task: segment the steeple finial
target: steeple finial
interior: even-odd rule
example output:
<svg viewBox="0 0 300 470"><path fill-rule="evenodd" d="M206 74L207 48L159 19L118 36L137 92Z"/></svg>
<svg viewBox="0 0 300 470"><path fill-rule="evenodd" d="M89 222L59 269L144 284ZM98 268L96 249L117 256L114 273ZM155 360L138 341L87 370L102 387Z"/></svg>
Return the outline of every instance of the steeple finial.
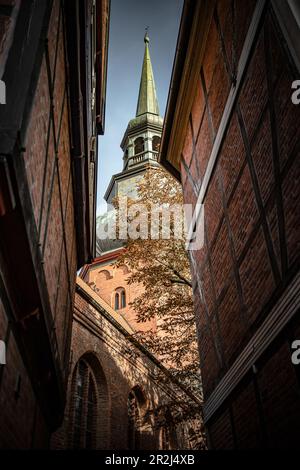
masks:
<svg viewBox="0 0 300 470"><path fill-rule="evenodd" d="M144 38L145 48L141 79L140 84L139 94L136 115L137 116L148 113L159 115L159 108L157 99L154 79L153 74L152 66L150 57L149 46L148 26L147 25Z"/></svg>

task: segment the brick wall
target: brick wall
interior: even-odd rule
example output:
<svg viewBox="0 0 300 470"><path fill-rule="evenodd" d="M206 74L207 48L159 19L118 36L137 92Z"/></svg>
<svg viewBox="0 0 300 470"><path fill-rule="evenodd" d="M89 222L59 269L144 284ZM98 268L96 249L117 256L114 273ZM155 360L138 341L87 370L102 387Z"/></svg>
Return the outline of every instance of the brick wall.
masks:
<svg viewBox="0 0 300 470"><path fill-rule="evenodd" d="M35 396L35 394L23 360L22 355L16 343L3 303L0 298L0 338L5 341L6 347L6 365L0 365L0 405L1 409L0 420L0 448L16 448L25 449L33 447L36 448L44 448L48 446L49 438L49 433Z"/></svg>
<svg viewBox="0 0 300 470"><path fill-rule="evenodd" d="M191 252L195 301L204 394L206 401L269 313L286 287L299 269L299 226L297 216L300 199L299 169L299 132L300 108L291 103L291 83L299 77L274 12L269 4L264 12L240 88L204 197L205 223L205 241L203 249ZM227 2L219 0L213 14L182 153L181 166L182 182L185 202L195 204L204 179L229 94L235 87L241 53L257 2ZM246 381L207 424L212 446L218 448L270 446L292 446L300 436L295 422L299 417L299 374L291 364L289 347L291 339L285 331L284 337L270 346L269 359L263 358L256 374L249 373Z"/></svg>
<svg viewBox="0 0 300 470"><path fill-rule="evenodd" d="M122 332L102 315L87 299L76 292L72 341L72 360L70 368L68 399L63 427L52 436L52 448L73 448L74 391L72 384L75 368L80 358L85 358L89 363L92 369L98 377L98 393L100 397L97 409L99 416L99 428L97 432L98 437L95 447L105 449L128 449L128 433L129 429L128 414L128 398L130 391L138 389L143 398L142 424L140 440L140 448L152 450L159 448L161 444L159 437L159 428L156 428L153 413L147 418L147 411L167 403L176 396L180 400L181 393L175 384L163 381L159 378L158 369L153 361L127 340ZM191 425L187 424L186 434L179 434L181 448L188 448L187 431ZM95 297L92 290L87 286L85 290Z"/></svg>
<svg viewBox="0 0 300 470"><path fill-rule="evenodd" d="M50 15L45 33L47 40L41 39L43 45L41 65L35 68L37 82L30 89L31 106L23 142L24 146L23 153L14 157L24 161L24 171L22 183L19 187L21 192L28 185L30 204L26 203L25 225L34 227L33 234L37 236L37 242L29 256L23 252L18 255L19 272L11 272L12 268L3 263L2 253L6 259L8 253L1 241L0 292L0 338L6 341L6 365L0 366L0 447L9 448L48 448L49 442L50 430L39 405L40 387L32 370L35 357L29 362L23 348L23 336L29 335L31 326L16 320L15 308L25 315L31 306L21 291L14 299L7 296L6 282L12 278L18 282L23 276L23 286L28 284L38 250L45 282L43 292L49 305L50 323L51 346L57 353L56 359L59 365L58 377L59 385L62 389L67 378L69 359L73 302L77 264L70 140L71 141L69 122L70 118L67 76L67 60L65 56L64 19L61 8L62 2L55 0ZM8 48L8 30L3 31L1 22L0 54L2 59L3 48ZM42 375L50 389L49 382L46 376L49 364L45 344L41 360L45 369ZM14 17L7 5L20 2L2 2L10 15L6 25L13 29ZM4 212L5 217L1 221L7 228L14 216ZM23 234L20 230L18 242L21 246ZM38 341L38 328L33 341ZM36 313L42 307L38 303ZM34 304L33 295L28 294ZM11 105L11 95L7 105ZM16 121L20 116L13 116ZM39 287L44 281L40 279Z"/></svg>
<svg viewBox="0 0 300 470"><path fill-rule="evenodd" d="M128 284L128 279L131 275L126 266L116 267L115 262L101 263L99 260L99 264L91 265L86 276L86 282L113 308L115 308L115 294L117 289L122 288L125 290L126 298L126 307L119 310L120 313L135 331L146 331L150 329L156 330L156 319L141 323L137 322L136 314L133 308L130 304L136 298L144 291L143 285L136 283L132 284Z"/></svg>
<svg viewBox="0 0 300 470"><path fill-rule="evenodd" d="M58 348L62 363L67 364L68 354L65 349L68 345L66 339L70 332L66 325L70 325L77 260L74 219L74 209L70 141L68 94L66 71L66 63L64 37L64 20L59 1L54 1L48 32L48 46L46 45L26 137L26 150L24 156L33 209L39 240L54 325L57 334Z"/></svg>
<svg viewBox="0 0 300 470"><path fill-rule="evenodd" d="M0 5L2 9L0 16L0 75L1 79L4 70L10 46L12 41L16 20L17 15L20 4L20 0L1 0Z"/></svg>

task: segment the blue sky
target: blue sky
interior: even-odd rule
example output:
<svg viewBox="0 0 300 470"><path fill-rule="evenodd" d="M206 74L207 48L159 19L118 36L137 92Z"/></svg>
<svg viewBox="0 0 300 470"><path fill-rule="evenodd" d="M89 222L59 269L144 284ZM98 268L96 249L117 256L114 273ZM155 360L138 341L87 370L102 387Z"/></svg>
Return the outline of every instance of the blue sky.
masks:
<svg viewBox="0 0 300 470"><path fill-rule="evenodd" d="M122 170L122 152L120 144L129 120L135 116L144 50L144 44L143 40L146 26L149 26L150 51L161 115L164 115L174 57L183 0L111 0L110 36L109 42L105 135L99 138L98 178L98 194L97 198L98 208L97 212L103 212L103 196L113 174Z"/></svg>

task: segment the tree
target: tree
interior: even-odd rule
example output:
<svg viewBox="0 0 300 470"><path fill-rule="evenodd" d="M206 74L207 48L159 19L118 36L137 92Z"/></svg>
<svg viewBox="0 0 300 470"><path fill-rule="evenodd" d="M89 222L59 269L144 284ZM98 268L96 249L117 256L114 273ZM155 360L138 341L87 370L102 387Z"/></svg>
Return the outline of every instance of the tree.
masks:
<svg viewBox="0 0 300 470"><path fill-rule="evenodd" d="M185 237L177 238L176 233L176 215L171 218L170 239L153 239L149 238L145 239L128 240L124 252L118 260L118 265L127 265L130 271L129 284L140 283L144 286L144 291L131 303L136 312L138 322L143 322L156 317L158 328L157 332L136 333L138 338L172 373L182 383L198 396L202 398L200 375L193 304L192 287L188 255L185 246ZM128 206L138 203L147 208L147 220L150 234L151 216L151 210L154 206L166 209L176 206L183 207L182 193L180 184L162 168L157 167L148 169L138 185L137 194L137 199L129 201ZM161 216L156 223L160 230L165 229ZM115 206L120 214L120 203L116 199Z"/></svg>
<svg viewBox="0 0 300 470"><path fill-rule="evenodd" d="M139 323L155 318L157 323L157 331L136 332L134 336L136 340L144 345L165 367L156 379L163 382L172 381L177 390L179 385L183 393L177 395L176 401L172 399L147 412L156 416L155 423L159 427L171 429L178 424L187 430L193 449L206 449L206 443L202 415L202 392L194 315L192 287L188 255L186 249L185 236L178 237L178 220L176 212L170 217L169 238L157 237L159 238L148 237L123 239L117 225L117 240L98 241L99 253L108 248L123 246L124 250L118 259L117 266L126 265L129 269L128 284L141 283L145 289L131 304L135 311ZM153 225L153 208L166 210L179 206L183 211L183 200L181 186L173 177L160 167L150 167L137 185L137 193L134 198L127 200L126 224L136 220L136 213L129 210L143 205L143 217L140 217L140 232L145 224L148 233L154 228L161 234L166 228L163 217L158 217ZM117 221L124 217L121 197L114 201L116 213L111 212L99 218L99 224L106 226L107 222L116 216Z"/></svg>

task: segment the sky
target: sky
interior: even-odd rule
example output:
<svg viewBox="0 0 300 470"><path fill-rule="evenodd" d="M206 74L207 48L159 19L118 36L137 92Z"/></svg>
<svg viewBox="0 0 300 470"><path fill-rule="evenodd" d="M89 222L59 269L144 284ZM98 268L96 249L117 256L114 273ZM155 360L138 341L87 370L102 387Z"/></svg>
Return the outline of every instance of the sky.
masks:
<svg viewBox="0 0 300 470"><path fill-rule="evenodd" d="M164 116L174 58L183 0L111 0L111 8L108 59L107 86L105 126L105 135L99 137L97 214L104 212L106 206L103 197L112 175L122 170L122 159L123 155L120 144L128 123L135 115L137 103L144 51L144 42L145 28L148 27L148 34L150 38L150 53L160 110L160 114Z"/></svg>

